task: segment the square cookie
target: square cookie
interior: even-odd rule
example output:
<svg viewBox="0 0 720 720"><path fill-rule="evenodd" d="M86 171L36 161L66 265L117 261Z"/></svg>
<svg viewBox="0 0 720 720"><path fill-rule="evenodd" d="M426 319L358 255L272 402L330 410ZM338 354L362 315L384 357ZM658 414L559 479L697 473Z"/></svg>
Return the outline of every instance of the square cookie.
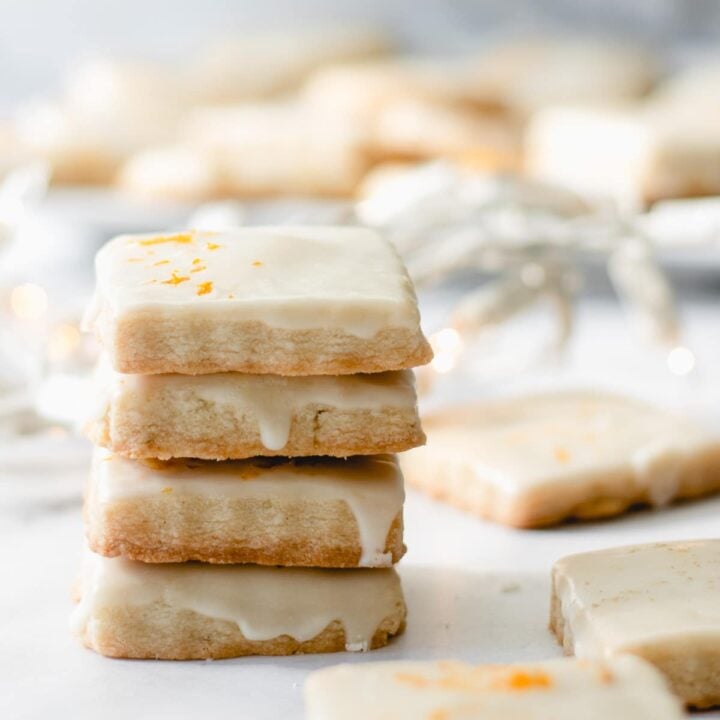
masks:
<svg viewBox="0 0 720 720"><path fill-rule="evenodd" d="M96 256L96 294L84 324L95 331L117 372L144 374L167 373L198 374L228 371L286 375L330 375L403 369L422 364L432 358L429 346L420 329L417 304L411 281L394 248L374 231L358 227L282 227L244 228L225 233L189 232L161 235L119 236L104 246Z"/></svg>
<svg viewBox="0 0 720 720"><path fill-rule="evenodd" d="M720 704L720 539L630 546L568 556L558 561L553 568L553 587L551 627L567 652L592 660L630 653L641 657L657 666L667 678L673 691L690 705L700 708Z"/></svg>
<svg viewBox="0 0 720 720"><path fill-rule="evenodd" d="M566 187L593 197L612 198L632 207L648 205L664 199L718 194L720 190L720 132L714 118L704 117L701 112L688 112L686 107L675 108L649 104L642 108L552 107L541 111L533 117L526 134L527 170L533 177Z"/></svg>
<svg viewBox="0 0 720 720"><path fill-rule="evenodd" d="M281 455L294 457L319 455L341 457L400 452L421 444L425 441L417 411L414 379L411 371L334 376L289 377L235 373L221 373L193 376L176 374L134 375L116 373L103 362L95 375L99 401L95 416L86 426L86 432L93 442L130 457L168 459L174 457L188 457L220 460Z"/></svg>
<svg viewBox="0 0 720 720"><path fill-rule="evenodd" d="M699 496L720 490L720 437L690 420L628 398L600 393L572 391L467 405L446 410L422 419L428 438L427 445L404 454L401 461L408 484L418 487L434 496L490 520L517 527L541 527L570 518L595 519L618 514L637 504L664 506L674 500Z"/></svg>
<svg viewBox="0 0 720 720"><path fill-rule="evenodd" d="M363 570L333 570L198 564L148 564L117 558L106 558L87 552L78 604L72 620L73 627L86 646L106 656L126 658L171 659L215 659L253 655L274 655L367 650L385 645L390 637L403 631L406 611L399 577L393 569Z"/></svg>
<svg viewBox="0 0 720 720"><path fill-rule="evenodd" d="M454 661L424 662L385 662L335 666L312 673L305 685L307 720L382 720L398 718L409 720L607 720L678 720L684 716L679 702L669 691L661 676L651 665L629 656L591 663L565 659L518 665L470 665Z"/></svg>
<svg viewBox="0 0 720 720"><path fill-rule="evenodd" d="M253 563L267 565L331 567L388 567L404 555L402 511L404 496L402 476L394 456L358 456L346 460L320 457L301 459L271 458L220 462L196 460L136 461L97 448L86 500L85 517L89 546L94 552L148 562L181 562L193 560L216 563Z"/></svg>

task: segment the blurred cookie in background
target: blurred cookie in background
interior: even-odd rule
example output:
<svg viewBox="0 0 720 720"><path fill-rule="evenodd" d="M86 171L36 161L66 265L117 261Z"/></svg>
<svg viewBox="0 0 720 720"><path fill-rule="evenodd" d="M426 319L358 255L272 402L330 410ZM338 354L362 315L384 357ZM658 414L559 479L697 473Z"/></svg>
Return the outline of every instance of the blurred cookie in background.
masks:
<svg viewBox="0 0 720 720"><path fill-rule="evenodd" d="M15 126L19 142L30 156L46 160L51 165L52 181L59 184L110 184L125 157L143 148L174 136L183 110L182 92L170 72L158 65L104 60L95 60L80 65L69 75L63 92L56 98L31 101L18 109Z"/></svg>
<svg viewBox="0 0 720 720"><path fill-rule="evenodd" d="M471 64L478 94L484 93L486 101L520 118L526 118L534 112L550 105L569 103L584 104L611 103L636 99L643 96L653 87L660 75L659 63L655 56L638 45L591 37L576 37L572 39L552 38L517 39L477 53Z"/></svg>
<svg viewBox="0 0 720 720"><path fill-rule="evenodd" d="M225 103L267 97L295 90L310 73L330 63L366 59L388 54L393 48L389 37L378 28L362 27L320 26L301 30L270 31L249 36L245 34L216 41L206 48L188 68L188 85L191 97L198 103Z"/></svg>
<svg viewBox="0 0 720 720"><path fill-rule="evenodd" d="M613 198L626 207L638 209L664 199L714 195L720 193L720 123L711 116L649 105L622 107L554 107L541 111L531 120L526 134L525 165L527 173L534 178L559 184L589 196Z"/></svg>

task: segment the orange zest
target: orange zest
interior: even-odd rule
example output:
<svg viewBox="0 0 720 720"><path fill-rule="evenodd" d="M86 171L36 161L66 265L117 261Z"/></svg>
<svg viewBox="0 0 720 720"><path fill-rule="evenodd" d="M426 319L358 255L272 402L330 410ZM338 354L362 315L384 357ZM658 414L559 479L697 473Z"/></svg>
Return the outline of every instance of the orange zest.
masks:
<svg viewBox="0 0 720 720"><path fill-rule="evenodd" d="M177 243L188 244L193 241L193 236L189 233L180 233L174 235L160 236L143 240L139 240L138 244L145 246L149 246L173 242Z"/></svg>
<svg viewBox="0 0 720 720"><path fill-rule="evenodd" d="M212 292L213 288L213 284L211 281L200 283L197 287L196 294L200 296Z"/></svg>
<svg viewBox="0 0 720 720"><path fill-rule="evenodd" d="M168 280L162 281L162 284L177 285L190 279L189 276L184 276L178 275L178 271L173 271L172 275Z"/></svg>

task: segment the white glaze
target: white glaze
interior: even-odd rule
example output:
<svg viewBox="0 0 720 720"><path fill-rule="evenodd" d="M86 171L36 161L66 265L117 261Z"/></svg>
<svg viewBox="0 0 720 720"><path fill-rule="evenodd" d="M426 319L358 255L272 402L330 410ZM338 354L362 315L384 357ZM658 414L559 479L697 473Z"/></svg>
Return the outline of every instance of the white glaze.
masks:
<svg viewBox="0 0 720 720"><path fill-rule="evenodd" d="M234 373L222 373L193 376L174 374L148 375L128 375L114 372L106 358L100 363L96 377L97 395L99 402L95 415L98 420L108 414L112 423L116 405L130 408L138 414L159 394L169 394L180 403L184 399L192 398L203 400L229 410L237 416L249 416L257 422L263 446L271 450L279 452L287 443L293 417L308 406L320 405L347 410L369 410L379 412L388 407L414 410L416 403L414 377L411 371L402 371L360 375L291 377Z"/></svg>
<svg viewBox="0 0 720 720"><path fill-rule="evenodd" d="M646 491L655 504L666 504L678 493L679 470L701 451L717 445L719 441L703 428L689 420L624 397L588 392L563 392L551 394L521 397L494 403L479 404L426 419L424 423L428 436L428 446L411 451L412 463L443 463L445 473L472 477L477 483L490 485L508 498L517 498L530 491L561 492L565 489L596 488L603 479L629 473L638 488Z"/></svg>
<svg viewBox="0 0 720 720"><path fill-rule="evenodd" d="M647 663L632 657L623 657L594 665L566 659L519 665L494 665L474 666L452 661L428 662L385 662L334 666L311 674L305 687L307 720L383 720L394 718L409 720L526 720L609 720L678 720L684 716L677 700L671 695L659 673Z"/></svg>
<svg viewBox="0 0 720 720"><path fill-rule="evenodd" d="M255 459L223 462L192 460L179 460L151 465L121 457L101 448L96 448L93 465L94 492L98 503L105 504L121 499L158 496L171 487L173 494L204 495L250 499L266 499L279 501L341 501L346 503L355 517L358 526L361 549L360 567L391 566L393 557L384 551L388 533L395 518L401 512L404 500L403 479L395 457L389 455L357 456L347 459L319 458L288 460Z"/></svg>
<svg viewBox="0 0 720 720"><path fill-rule="evenodd" d="M97 293L83 323L91 330L100 315L107 313L113 322L129 313L158 311L179 316L201 312L205 318L211 312L218 323L229 317L237 321L257 321L279 329L335 329L360 338L370 338L387 327L419 328L419 317L413 288L402 263L392 246L374 231L358 227L310 227L286 226L239 229L220 233L196 232L151 236L119 236L105 245L96 256ZM201 295L201 283L212 283L211 288ZM188 279L172 283L172 277Z"/></svg>
<svg viewBox="0 0 720 720"><path fill-rule="evenodd" d="M329 570L189 563L177 564L146 564L118 558L106 558L87 552L83 572L82 599L71 620L75 632L92 634L94 623L101 622L103 610L124 607L142 607L158 602L164 603L175 609L190 610L210 618L235 622L247 640L261 641L287 634L301 642L310 640L336 619L345 627L347 649L367 649L377 628L385 618L396 614L402 595L399 577L393 569L357 570Z"/></svg>
<svg viewBox="0 0 720 720"><path fill-rule="evenodd" d="M571 634L575 654L579 657L592 659L611 656L640 647L658 647L668 643L677 655L683 646L690 653L694 640L720 643L720 539L630 546L568 556L555 564L553 573L556 593L560 599L563 618Z"/></svg>

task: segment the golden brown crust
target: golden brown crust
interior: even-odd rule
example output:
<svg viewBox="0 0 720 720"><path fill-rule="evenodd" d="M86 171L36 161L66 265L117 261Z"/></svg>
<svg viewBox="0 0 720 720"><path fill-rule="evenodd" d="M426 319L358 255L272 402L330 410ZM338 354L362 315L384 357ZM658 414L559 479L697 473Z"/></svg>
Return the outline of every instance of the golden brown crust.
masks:
<svg viewBox="0 0 720 720"><path fill-rule="evenodd" d="M262 444L258 424L254 419L240 416L232 409L199 401L189 410L173 413L171 404L146 403L143 413L118 408L112 417L108 414L86 426L85 433L95 443L130 458L157 458L190 457L215 460L240 459L258 456L281 456L300 457L320 455L338 457L401 452L423 444L425 439L416 409L384 408L378 411L364 410L345 410L318 404L308 406L295 414L292 420L287 444L280 450L270 450Z"/></svg>
<svg viewBox="0 0 720 720"><path fill-rule="evenodd" d="M115 370L122 373L139 374L175 373L192 375L231 371L256 374L274 374L286 376L335 375L377 372L406 369L425 364L433 358L429 344L420 331L401 327L385 328L371 338L360 338L336 330L316 329L294 330L273 328L259 322L234 321L230 318L221 323L210 323L202 315L185 317L181 320L155 312L137 312L114 323L103 317L99 321L101 341L108 351Z"/></svg>
<svg viewBox="0 0 720 720"><path fill-rule="evenodd" d="M341 568L358 566L362 552L357 520L345 501L319 502L266 500L169 494L98 503L90 485L85 508L86 533L89 547L95 553L109 557L121 556L129 559L155 563L196 561L212 563L233 563L290 566ZM402 513L398 513L389 530L384 549L394 564L404 556Z"/></svg>
<svg viewBox="0 0 720 720"><path fill-rule="evenodd" d="M205 659L219 659L255 655L279 656L314 653L338 652L346 650L344 629L340 621L334 621L315 637L302 643L286 635L263 641L252 641L245 638L236 623L210 618L188 610L179 610L166 605L154 605L145 607L126 607L105 610L92 624L92 634L86 630L82 640L86 646L105 656L120 658L180 660ZM402 601L398 601L397 612L382 621L375 632L369 650L385 646L390 638L404 631L406 609Z"/></svg>

